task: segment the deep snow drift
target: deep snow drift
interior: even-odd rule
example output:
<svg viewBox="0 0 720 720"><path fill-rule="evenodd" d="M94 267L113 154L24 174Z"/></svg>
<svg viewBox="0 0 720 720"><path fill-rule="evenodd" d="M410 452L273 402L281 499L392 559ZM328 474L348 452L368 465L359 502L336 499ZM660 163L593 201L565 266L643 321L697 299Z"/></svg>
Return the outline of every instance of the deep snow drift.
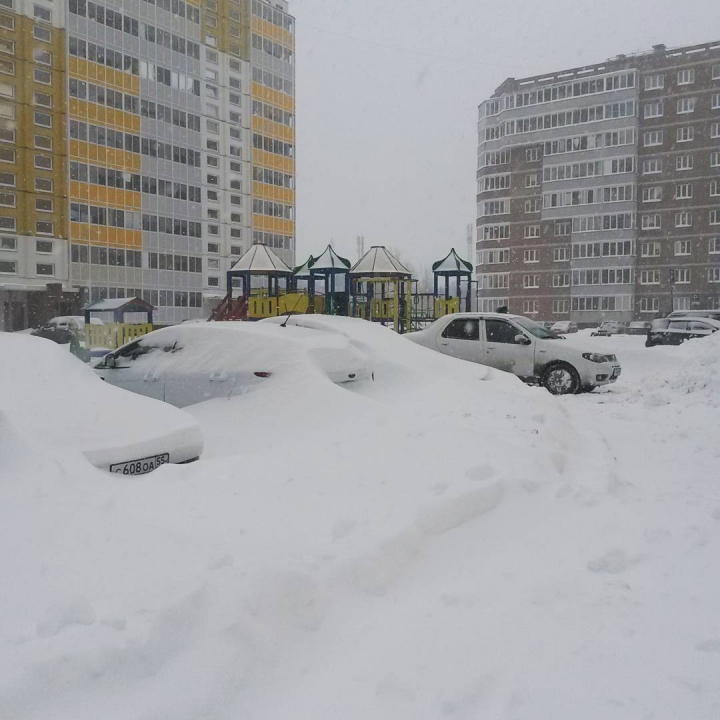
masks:
<svg viewBox="0 0 720 720"><path fill-rule="evenodd" d="M374 362L376 382L339 387L312 375L285 378L247 396L190 408L205 430L207 453L201 462L185 467L165 466L147 477L117 478L83 466L59 465L24 432L0 426L0 577L0 718L16 720L198 720L332 718L351 720L478 718L557 720L715 720L720 714L720 505L717 392L694 391L698 406L683 413L704 418L697 438L684 435L670 406L643 402L664 378L663 397L686 398L686 385L675 385L678 368L712 367L708 339L679 348L643 348L641 338L597 338L624 363L624 376L610 391L559 399L497 373L414 346L381 327L329 320L329 331L346 333ZM645 384L646 364L660 380Z"/></svg>

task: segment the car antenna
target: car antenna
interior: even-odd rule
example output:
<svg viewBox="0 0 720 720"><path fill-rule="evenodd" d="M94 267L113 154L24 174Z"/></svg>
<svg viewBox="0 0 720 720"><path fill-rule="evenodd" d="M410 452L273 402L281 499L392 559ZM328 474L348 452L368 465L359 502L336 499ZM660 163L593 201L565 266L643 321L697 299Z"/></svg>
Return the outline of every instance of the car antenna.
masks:
<svg viewBox="0 0 720 720"><path fill-rule="evenodd" d="M292 309L287 311L287 316L283 322L281 323L280 327L286 327L288 321L289 321L290 317L294 311L296 309L298 304L303 296L302 295L297 298L297 299L295 304Z"/></svg>

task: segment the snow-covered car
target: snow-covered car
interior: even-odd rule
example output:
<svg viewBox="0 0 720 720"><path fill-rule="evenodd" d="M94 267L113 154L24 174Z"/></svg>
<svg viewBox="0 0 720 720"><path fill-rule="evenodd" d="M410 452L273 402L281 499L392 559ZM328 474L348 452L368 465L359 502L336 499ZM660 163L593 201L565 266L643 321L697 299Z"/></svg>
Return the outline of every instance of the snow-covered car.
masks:
<svg viewBox="0 0 720 720"><path fill-rule="evenodd" d="M42 338L16 334L0 333L0 402L3 411L14 426L51 447L57 447L63 451L79 451L96 467L115 473L130 475L147 473L166 463L185 463L197 459L203 451L203 438L200 426L190 415L160 402L129 394L102 382L90 368L79 361L61 346Z"/></svg>
<svg viewBox="0 0 720 720"><path fill-rule="evenodd" d="M626 334L626 327L624 323L617 321L604 321L596 330L591 333L591 336L608 336L622 334Z"/></svg>
<svg viewBox="0 0 720 720"><path fill-rule="evenodd" d="M653 321L651 328L648 332L646 347L652 347L658 345L679 345L690 339L706 337L720 330L720 321L709 318L695 317L670 317Z"/></svg>
<svg viewBox="0 0 720 720"><path fill-rule="evenodd" d="M629 323L627 327L627 335L646 335L651 327L651 322L641 321L634 321Z"/></svg>
<svg viewBox="0 0 720 720"><path fill-rule="evenodd" d="M558 321L553 323L550 329L554 333L559 334L563 334L578 333L578 327L576 323L569 321Z"/></svg>
<svg viewBox="0 0 720 720"><path fill-rule="evenodd" d="M367 358L344 338L308 329L273 324L212 322L183 324L154 331L108 354L94 369L107 383L181 407L185 407L215 398L228 398L244 394L272 378L298 376L303 371L319 372L335 383L341 384L371 378L372 372Z"/></svg>
<svg viewBox="0 0 720 720"><path fill-rule="evenodd" d="M43 325L44 328L54 328L62 330L66 330L80 334L84 334L85 324L85 316L58 316L51 319ZM101 319L92 317L89 322L93 325L105 325Z"/></svg>
<svg viewBox="0 0 720 720"><path fill-rule="evenodd" d="M570 394L615 382L621 373L621 368L615 355L597 353L563 340L537 323L523 316L489 313L464 313L449 315L438 320L425 330L406 335L409 340L442 353L512 373L528 383L540 383L552 394Z"/></svg>
<svg viewBox="0 0 720 720"><path fill-rule="evenodd" d="M707 318L720 321L720 309L714 310L702 310L696 309L694 310L675 310L668 315L668 318L672 319L677 318Z"/></svg>

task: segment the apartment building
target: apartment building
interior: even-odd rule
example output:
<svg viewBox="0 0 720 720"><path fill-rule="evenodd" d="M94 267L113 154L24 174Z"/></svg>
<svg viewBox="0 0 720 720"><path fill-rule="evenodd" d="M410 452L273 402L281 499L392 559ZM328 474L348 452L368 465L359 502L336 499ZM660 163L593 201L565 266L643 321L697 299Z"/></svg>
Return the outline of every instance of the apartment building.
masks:
<svg viewBox="0 0 720 720"><path fill-rule="evenodd" d="M649 53L618 57L603 63L519 80L508 78L479 109L476 268L480 308L489 311L506 304L511 311L544 320L570 319L587 325L606 319L630 320L651 318L674 309L720 308L720 42L670 50L659 44Z"/></svg>
<svg viewBox="0 0 720 720"><path fill-rule="evenodd" d="M225 290L225 272L255 241L271 245L289 265L295 261L295 23L284 0L121 0L0 0L0 329L19 329L41 322L50 311L78 312L85 303L105 298L141 296L156 307L156 321L163 325L206 316Z"/></svg>

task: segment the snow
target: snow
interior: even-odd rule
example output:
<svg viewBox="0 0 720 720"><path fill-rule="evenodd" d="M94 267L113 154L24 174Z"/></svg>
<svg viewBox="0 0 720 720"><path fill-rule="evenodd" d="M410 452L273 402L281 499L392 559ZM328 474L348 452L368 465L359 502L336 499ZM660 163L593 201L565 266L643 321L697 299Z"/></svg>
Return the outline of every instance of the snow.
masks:
<svg viewBox="0 0 720 720"><path fill-rule="evenodd" d="M578 720L715 720L720 714L720 576L720 507L716 340L702 339L678 348L644 348L644 337L582 338L591 350L617 353L625 372L611 389L560 399L502 374L425 350L381 327L342 318L302 318L319 330L345 336L374 363L376 381L337 387L315 373L287 379L240 398L210 401L190 409L204 427L207 443L203 460L190 466L167 466L140 478L113 477L85 465L58 465L56 448L36 448L30 427L11 428L0 393L0 518L5 552L0 554L0 719L107 720L285 718L393 719L480 718ZM654 392L666 402L647 402Z"/></svg>

